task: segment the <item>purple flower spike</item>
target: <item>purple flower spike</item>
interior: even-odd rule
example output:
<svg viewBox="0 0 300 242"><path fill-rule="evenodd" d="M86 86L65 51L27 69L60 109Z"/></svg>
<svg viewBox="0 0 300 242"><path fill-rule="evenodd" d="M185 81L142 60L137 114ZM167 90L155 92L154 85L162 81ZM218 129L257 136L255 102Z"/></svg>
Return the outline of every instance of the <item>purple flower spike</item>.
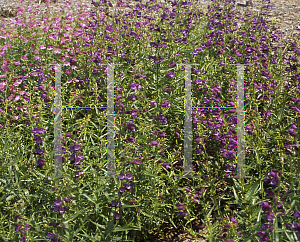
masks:
<svg viewBox="0 0 300 242"><path fill-rule="evenodd" d="M132 95L128 97L128 100L132 101L136 101L137 100L135 95Z"/></svg>
<svg viewBox="0 0 300 242"><path fill-rule="evenodd" d="M259 205L260 206L262 206L262 210L264 211L268 211L271 210L271 206L266 202L262 201Z"/></svg>
<svg viewBox="0 0 300 242"><path fill-rule="evenodd" d="M230 221L234 223L234 224L238 224L238 221L236 220L232 217L230 217Z"/></svg>
<svg viewBox="0 0 300 242"><path fill-rule="evenodd" d="M122 195L125 191L125 188L124 187L120 187L119 189L119 193Z"/></svg>
<svg viewBox="0 0 300 242"><path fill-rule="evenodd" d="M294 214L294 217L297 219L299 219L300 215L300 212L299 212L296 210Z"/></svg>
<svg viewBox="0 0 300 242"><path fill-rule="evenodd" d="M44 162L45 161L41 159L37 159L36 164L37 164L37 168L42 169L43 169Z"/></svg>
<svg viewBox="0 0 300 242"><path fill-rule="evenodd" d="M119 218L120 220L121 216L118 212L114 212L114 218L118 220Z"/></svg>
<svg viewBox="0 0 300 242"><path fill-rule="evenodd" d="M271 185L273 186L277 186L280 182L278 179L274 178L271 180Z"/></svg>
<svg viewBox="0 0 300 242"><path fill-rule="evenodd" d="M45 132L44 128L40 127L42 128L35 128L31 131L35 134L37 133L41 134L45 133Z"/></svg>
<svg viewBox="0 0 300 242"><path fill-rule="evenodd" d="M170 102L171 101L167 100L162 104L158 106L165 107L169 108L170 106Z"/></svg>
<svg viewBox="0 0 300 242"><path fill-rule="evenodd" d="M272 213L270 214L268 214L266 218L267 221L269 222L273 222L274 214Z"/></svg>
<svg viewBox="0 0 300 242"><path fill-rule="evenodd" d="M26 235L24 236L20 239L20 242L25 242L26 240Z"/></svg>
<svg viewBox="0 0 300 242"><path fill-rule="evenodd" d="M122 180L126 178L125 177L124 173L121 172L118 177L121 181Z"/></svg>
<svg viewBox="0 0 300 242"><path fill-rule="evenodd" d="M47 239L51 239L57 236L55 235L57 234L51 233L50 233L47 235Z"/></svg>
<svg viewBox="0 0 300 242"><path fill-rule="evenodd" d="M59 199L57 199L54 203L55 206L62 206L61 200Z"/></svg>
<svg viewBox="0 0 300 242"><path fill-rule="evenodd" d="M31 226L27 224L25 224L25 228L26 230L30 230L31 228Z"/></svg>
<svg viewBox="0 0 300 242"><path fill-rule="evenodd" d="M79 171L75 171L75 179L78 179L79 177Z"/></svg>
<svg viewBox="0 0 300 242"><path fill-rule="evenodd" d="M17 232L20 231L20 230L22 226L23 225L17 225L15 228L16 233Z"/></svg>
<svg viewBox="0 0 300 242"><path fill-rule="evenodd" d="M159 144L158 141L151 141L149 145L153 146L157 146Z"/></svg>
<svg viewBox="0 0 300 242"><path fill-rule="evenodd" d="M43 143L43 141L41 137L37 135L34 135L33 141L34 139L38 145L39 144L42 145Z"/></svg>
<svg viewBox="0 0 300 242"><path fill-rule="evenodd" d="M178 216L179 217L183 217L187 215L187 214L181 211L179 211Z"/></svg>
<svg viewBox="0 0 300 242"><path fill-rule="evenodd" d="M133 179L132 173L126 173L126 178L129 182L130 181Z"/></svg>

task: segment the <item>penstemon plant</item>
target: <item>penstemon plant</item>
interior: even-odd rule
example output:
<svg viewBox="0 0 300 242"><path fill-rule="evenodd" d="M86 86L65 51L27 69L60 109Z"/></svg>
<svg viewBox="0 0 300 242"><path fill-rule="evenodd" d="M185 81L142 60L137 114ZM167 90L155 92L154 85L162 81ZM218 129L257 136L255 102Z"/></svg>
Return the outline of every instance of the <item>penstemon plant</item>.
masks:
<svg viewBox="0 0 300 242"><path fill-rule="evenodd" d="M228 0L224 2L213 0L205 10L196 6L199 1L170 1L162 3L152 0L144 4L137 1L134 10L126 14L121 14L122 8L130 6L123 1L96 0L92 2L99 10L95 13L87 13L79 2L80 10L76 15L44 16L45 29L39 28L40 23L33 19L31 8L20 8L18 22L27 26L21 28L14 24L8 27L2 19L0 87L0 147L1 167L0 208L1 222L0 237L5 241L148 241L148 235L156 228L160 233L164 225L169 224L182 233L191 235L194 241L298 241L300 237L299 171L300 107L299 54L298 33L287 37L272 21L265 18L266 10L272 6L267 0L258 15L250 12L251 1L247 2L246 17L242 19L236 16L234 1ZM236 176L237 122L235 107L237 97L236 65L245 63L245 138L246 144L245 171L252 179L244 179ZM64 178L53 178L53 147L54 131L55 65L61 65L62 106L86 107L95 105L95 109L62 109L62 162ZM184 83L186 64L191 64L193 98L192 105L199 107L192 110L193 146L193 178L184 177ZM107 173L107 83L109 64L114 64L115 146L115 178L103 178ZM108 5L114 9L112 15L105 12ZM28 10L29 19L25 17L24 10ZM66 0L66 7L70 7L70 1ZM281 78L288 72L287 79ZM50 1L46 0L48 10Z"/></svg>

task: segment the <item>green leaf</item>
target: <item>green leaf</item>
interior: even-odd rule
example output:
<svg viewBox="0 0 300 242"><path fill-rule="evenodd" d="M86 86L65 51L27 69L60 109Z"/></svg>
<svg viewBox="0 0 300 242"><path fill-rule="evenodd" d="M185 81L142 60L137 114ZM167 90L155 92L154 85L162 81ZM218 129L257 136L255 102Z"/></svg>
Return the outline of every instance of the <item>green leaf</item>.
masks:
<svg viewBox="0 0 300 242"><path fill-rule="evenodd" d="M69 220L68 220L63 223L67 223L71 221L84 212L86 211L82 210L79 212L77 212L70 217Z"/></svg>
<svg viewBox="0 0 300 242"><path fill-rule="evenodd" d="M234 191L234 195L236 199L237 202L239 199L237 195L236 191L234 187L232 187Z"/></svg>
<svg viewBox="0 0 300 242"><path fill-rule="evenodd" d="M261 221L261 217L262 207L260 207L260 211L258 216L257 219L257 223L258 225Z"/></svg>
<svg viewBox="0 0 300 242"><path fill-rule="evenodd" d="M147 214L141 210L140 213L150 218L154 217L155 218L160 221L164 223L167 223L167 221L162 220L155 216Z"/></svg>
<svg viewBox="0 0 300 242"><path fill-rule="evenodd" d="M284 231L286 235L290 242L295 242L294 238L290 236L288 232L286 231Z"/></svg>
<svg viewBox="0 0 300 242"><path fill-rule="evenodd" d="M286 230L285 229L277 228L278 229L274 229L275 234L276 233L285 232ZM277 240L275 237L276 241L277 241ZM279 237L278 240L279 242ZM275 225L276 227L276 224ZM276 237L277 237L277 236L276 235Z"/></svg>
<svg viewBox="0 0 300 242"><path fill-rule="evenodd" d="M91 222L102 229L105 229L105 226L99 224L90 220L89 221Z"/></svg>
<svg viewBox="0 0 300 242"><path fill-rule="evenodd" d="M260 180L257 181L257 182L253 184L253 185L247 193L245 199L245 201L247 201L251 198L252 198L253 195L256 191L260 183Z"/></svg>
<svg viewBox="0 0 300 242"><path fill-rule="evenodd" d="M8 201L14 198L15 196L16 198L16 195L12 195L8 197L7 196L6 201Z"/></svg>
<svg viewBox="0 0 300 242"><path fill-rule="evenodd" d="M91 199L88 195L84 194L81 194L84 196L90 201L94 203L95 204L97 203Z"/></svg>
<svg viewBox="0 0 300 242"><path fill-rule="evenodd" d="M281 111L280 109L279 113L277 120L279 124L281 122L282 116L286 103L286 102L289 97L288 95L283 102L282 104Z"/></svg>
<svg viewBox="0 0 300 242"><path fill-rule="evenodd" d="M136 230L140 230L140 228L139 227L131 226L126 226L128 227L124 226L126 227L118 227L113 230L113 232L124 231Z"/></svg>
<svg viewBox="0 0 300 242"><path fill-rule="evenodd" d="M280 229L278 227L278 220L276 215L275 217L275 231L274 229L275 235L275 241L278 242L279 242L279 232L282 232L286 230Z"/></svg>

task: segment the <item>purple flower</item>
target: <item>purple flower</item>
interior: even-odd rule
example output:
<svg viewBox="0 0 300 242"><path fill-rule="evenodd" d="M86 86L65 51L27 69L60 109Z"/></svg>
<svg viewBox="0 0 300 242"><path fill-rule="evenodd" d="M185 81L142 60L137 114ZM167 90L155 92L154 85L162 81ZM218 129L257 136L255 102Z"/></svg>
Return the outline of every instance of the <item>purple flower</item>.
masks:
<svg viewBox="0 0 300 242"><path fill-rule="evenodd" d="M31 226L27 224L25 224L25 228L26 230L30 230L31 228Z"/></svg>
<svg viewBox="0 0 300 242"><path fill-rule="evenodd" d="M179 211L178 216L179 217L183 217L187 215L187 214L181 211Z"/></svg>
<svg viewBox="0 0 300 242"><path fill-rule="evenodd" d="M299 212L296 210L294 214L294 217L297 219L299 219L300 215L300 212Z"/></svg>
<svg viewBox="0 0 300 242"><path fill-rule="evenodd" d="M164 107L165 107L169 108L170 106L170 102L171 101L167 100L162 104L159 106Z"/></svg>
<svg viewBox="0 0 300 242"><path fill-rule="evenodd" d="M269 224L262 224L261 227L262 230L265 230L271 227L270 226Z"/></svg>
<svg viewBox="0 0 300 242"><path fill-rule="evenodd" d="M175 67L177 65L175 64L177 63L173 62L171 63L170 63L169 67Z"/></svg>
<svg viewBox="0 0 300 242"><path fill-rule="evenodd" d="M292 228L298 230L300 229L300 224L295 222L292 224Z"/></svg>
<svg viewBox="0 0 300 242"><path fill-rule="evenodd" d="M291 230L291 225L287 223L285 223L286 228L289 230Z"/></svg>
<svg viewBox="0 0 300 242"><path fill-rule="evenodd" d="M79 144L75 144L74 146L70 146L70 147L69 151L72 153L73 153L78 150L81 150L81 146L80 148Z"/></svg>
<svg viewBox="0 0 300 242"><path fill-rule="evenodd" d="M287 131L291 136L295 137L296 134L294 130L292 129L288 129Z"/></svg>
<svg viewBox="0 0 300 242"><path fill-rule="evenodd" d="M118 202L114 200L111 201L111 204L107 205L110 207L117 207L119 203L119 206L121 206L121 202Z"/></svg>
<svg viewBox="0 0 300 242"><path fill-rule="evenodd" d="M132 130L130 131L135 131L135 129L133 121L132 120L130 121L126 121L126 128Z"/></svg>
<svg viewBox="0 0 300 242"><path fill-rule="evenodd" d="M45 150L37 148L35 148L34 154L37 155L37 154L41 155L46 152L45 151Z"/></svg>
<svg viewBox="0 0 300 242"><path fill-rule="evenodd" d="M49 226L53 226L55 229L60 223L51 222L49 225Z"/></svg>
<svg viewBox="0 0 300 242"><path fill-rule="evenodd" d="M262 210L264 211L268 211L271 210L271 206L266 202L262 201L259 205L260 206L262 206Z"/></svg>
<svg viewBox="0 0 300 242"><path fill-rule="evenodd" d="M119 218L120 220L121 216L118 212L114 212L114 218L118 220Z"/></svg>
<svg viewBox="0 0 300 242"><path fill-rule="evenodd" d="M170 167L169 163L163 163L162 165L167 169L171 168Z"/></svg>
<svg viewBox="0 0 300 242"><path fill-rule="evenodd" d="M33 141L34 139L38 145L39 144L42 145L43 143L43 141L41 137L37 135L34 135Z"/></svg>
<svg viewBox="0 0 300 242"><path fill-rule="evenodd" d="M78 179L79 177L79 171L75 171L75 179Z"/></svg>
<svg viewBox="0 0 300 242"><path fill-rule="evenodd" d="M132 95L128 97L128 100L132 101L136 101L136 96L134 95Z"/></svg>
<svg viewBox="0 0 300 242"><path fill-rule="evenodd" d="M174 71L168 73L166 73L166 76L172 78L174 78Z"/></svg>
<svg viewBox="0 0 300 242"><path fill-rule="evenodd" d="M178 210L183 210L187 208L182 205L183 204L177 203L176 205Z"/></svg>
<svg viewBox="0 0 300 242"><path fill-rule="evenodd" d="M160 113L157 117L159 121L159 122L166 123L167 123L167 119L164 117L162 113Z"/></svg>
<svg viewBox="0 0 300 242"><path fill-rule="evenodd" d="M64 211L69 209L67 208L69 207L59 207L59 211L60 215L66 212Z"/></svg>
<svg viewBox="0 0 300 242"><path fill-rule="evenodd" d="M171 92L171 89L168 85L166 88L166 92L169 93Z"/></svg>
<svg viewBox="0 0 300 242"><path fill-rule="evenodd" d="M71 202L70 201L69 199L65 198L62 199L67 203Z"/></svg>
<svg viewBox="0 0 300 242"><path fill-rule="evenodd" d="M274 192L270 191L266 189L265 188L266 196L266 197L270 197L275 195Z"/></svg>
<svg viewBox="0 0 300 242"><path fill-rule="evenodd" d="M124 187L120 187L119 189L119 193L122 195L125 191L125 188Z"/></svg>
<svg viewBox="0 0 300 242"><path fill-rule="evenodd" d="M292 128L295 130L297 130L297 126L294 124L293 123Z"/></svg>
<svg viewBox="0 0 300 242"><path fill-rule="evenodd" d="M51 239L56 237L56 234L52 233L49 233L46 238L47 239Z"/></svg>
<svg viewBox="0 0 300 242"><path fill-rule="evenodd" d="M159 132L158 137L165 137L165 133L160 131Z"/></svg>
<svg viewBox="0 0 300 242"><path fill-rule="evenodd" d="M133 179L132 173L126 173L126 178L129 182L130 181Z"/></svg>
<svg viewBox="0 0 300 242"><path fill-rule="evenodd" d="M158 141L151 141L149 145L153 146L157 146L159 144Z"/></svg>
<svg viewBox="0 0 300 242"><path fill-rule="evenodd" d="M22 226L23 225L16 225L15 230L16 232L20 231L20 230Z"/></svg>
<svg viewBox="0 0 300 242"><path fill-rule="evenodd" d="M278 179L274 178L271 180L271 185L273 186L277 186L280 182Z"/></svg>
<svg viewBox="0 0 300 242"><path fill-rule="evenodd" d="M57 199L54 203L54 205L58 206L62 206L61 199Z"/></svg>
<svg viewBox="0 0 300 242"><path fill-rule="evenodd" d="M41 134L45 133L45 132L44 128L40 127L42 128L35 128L31 131L35 134L37 133Z"/></svg>
<svg viewBox="0 0 300 242"><path fill-rule="evenodd" d="M129 86L130 87L132 91L134 91L138 89L141 89L141 85L140 84L136 84L132 82ZM141 76L142 75L138 74L140 76L135 75L136 77L140 78Z"/></svg>
<svg viewBox="0 0 300 242"><path fill-rule="evenodd" d="M275 214L271 213L267 215L266 220L269 222L273 222L274 215Z"/></svg>
<svg viewBox="0 0 300 242"><path fill-rule="evenodd" d="M45 160L39 159L36 160L37 168L42 169L43 169L44 161Z"/></svg>
<svg viewBox="0 0 300 242"><path fill-rule="evenodd" d="M122 180L126 178L125 177L124 173L121 172L118 177L121 181Z"/></svg>
<svg viewBox="0 0 300 242"><path fill-rule="evenodd" d="M277 208L282 208L282 203L278 202L277 203Z"/></svg>
<svg viewBox="0 0 300 242"><path fill-rule="evenodd" d="M151 101L150 104L154 106L156 106L157 105L155 101Z"/></svg>
<svg viewBox="0 0 300 242"><path fill-rule="evenodd" d="M125 183L124 186L127 191L131 191L130 188L131 188L131 184L129 183Z"/></svg>
<svg viewBox="0 0 300 242"><path fill-rule="evenodd" d="M230 221L234 223L234 224L238 224L238 221L236 220L232 217L230 217Z"/></svg>
<svg viewBox="0 0 300 242"><path fill-rule="evenodd" d="M25 242L26 236L27 235L23 236L20 240L20 242Z"/></svg>

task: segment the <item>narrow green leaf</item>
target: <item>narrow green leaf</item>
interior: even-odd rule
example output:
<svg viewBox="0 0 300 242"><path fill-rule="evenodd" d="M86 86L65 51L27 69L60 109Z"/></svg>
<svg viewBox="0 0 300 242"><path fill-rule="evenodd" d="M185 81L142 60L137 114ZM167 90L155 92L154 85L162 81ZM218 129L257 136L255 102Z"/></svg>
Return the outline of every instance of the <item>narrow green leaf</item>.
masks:
<svg viewBox="0 0 300 242"><path fill-rule="evenodd" d="M278 220L276 215L275 217L275 230L274 228L275 236L275 242L279 242L279 234L280 232L284 232L286 230L280 229L278 227Z"/></svg>
<svg viewBox="0 0 300 242"><path fill-rule="evenodd" d="M260 183L260 180L257 181L257 182L253 184L253 185L247 193L245 199L247 201L251 198L252 198L253 195L256 191Z"/></svg>
<svg viewBox="0 0 300 242"><path fill-rule="evenodd" d="M63 223L67 223L71 221L84 212L86 211L82 210L79 212L77 212L70 217L69 220L68 220Z"/></svg>
<svg viewBox="0 0 300 242"><path fill-rule="evenodd" d="M88 195L84 194L81 194L84 196L90 201L94 203L95 204L96 204L94 200L91 199Z"/></svg>
<svg viewBox="0 0 300 242"><path fill-rule="evenodd" d="M90 220L90 222L91 222L102 229L105 229L105 226L99 224Z"/></svg>
<svg viewBox="0 0 300 242"><path fill-rule="evenodd" d="M232 187L234 191L234 195L236 199L236 201L239 201L239 199L237 195L236 191L234 187Z"/></svg>
<svg viewBox="0 0 300 242"><path fill-rule="evenodd" d="M284 231L286 235L290 242L295 242L294 238L290 236L288 232L286 231Z"/></svg>
<svg viewBox="0 0 300 242"><path fill-rule="evenodd" d="M136 230L140 230L139 227L131 226L126 226L128 227L124 226L126 227L118 227L114 229L113 228L113 232L124 231Z"/></svg>

